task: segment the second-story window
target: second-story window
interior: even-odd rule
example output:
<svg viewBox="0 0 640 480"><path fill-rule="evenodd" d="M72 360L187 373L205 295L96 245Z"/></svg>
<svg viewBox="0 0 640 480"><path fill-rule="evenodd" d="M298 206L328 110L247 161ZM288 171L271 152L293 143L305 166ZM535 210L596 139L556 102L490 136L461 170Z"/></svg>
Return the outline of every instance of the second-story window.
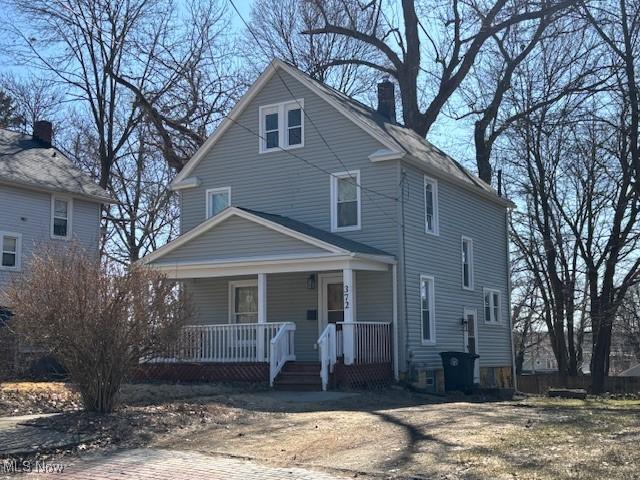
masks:
<svg viewBox="0 0 640 480"><path fill-rule="evenodd" d="M16 233L0 232L0 268L8 270L20 270L20 263L21 235Z"/></svg>
<svg viewBox="0 0 640 480"><path fill-rule="evenodd" d="M466 237L462 237L462 286L464 289L473 290L474 286L473 285L473 243L472 239Z"/></svg>
<svg viewBox="0 0 640 480"><path fill-rule="evenodd" d="M439 231L438 218L438 193L437 182L435 179L424 176L425 218L425 232L438 235Z"/></svg>
<svg viewBox="0 0 640 480"><path fill-rule="evenodd" d="M360 185L360 172L358 171L336 173L331 175L331 223L332 231L344 231L360 229L361 220Z"/></svg>
<svg viewBox="0 0 640 480"><path fill-rule="evenodd" d="M52 198L51 227L51 237L59 239L69 239L71 235L71 224L72 202L70 198L54 196Z"/></svg>
<svg viewBox="0 0 640 480"><path fill-rule="evenodd" d="M221 188L208 189L206 192L206 217L208 218L216 215L231 205L231 187L223 187Z"/></svg>
<svg viewBox="0 0 640 480"><path fill-rule="evenodd" d="M299 99L277 104L262 106L259 109L260 123L260 153L283 150L300 147L304 145L304 106L303 99Z"/></svg>

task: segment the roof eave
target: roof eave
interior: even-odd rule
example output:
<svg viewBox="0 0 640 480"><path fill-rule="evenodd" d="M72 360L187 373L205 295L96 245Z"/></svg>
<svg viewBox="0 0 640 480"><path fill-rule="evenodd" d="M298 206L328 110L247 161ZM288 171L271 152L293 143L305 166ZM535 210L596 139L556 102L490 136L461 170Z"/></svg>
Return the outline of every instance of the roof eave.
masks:
<svg viewBox="0 0 640 480"><path fill-rule="evenodd" d="M11 186L16 186L19 188L23 188L36 191L51 193L58 193L68 195L74 197L105 204L117 204L121 202L109 196L96 195L64 189L59 189L28 182L23 182L12 179L0 178L0 184Z"/></svg>

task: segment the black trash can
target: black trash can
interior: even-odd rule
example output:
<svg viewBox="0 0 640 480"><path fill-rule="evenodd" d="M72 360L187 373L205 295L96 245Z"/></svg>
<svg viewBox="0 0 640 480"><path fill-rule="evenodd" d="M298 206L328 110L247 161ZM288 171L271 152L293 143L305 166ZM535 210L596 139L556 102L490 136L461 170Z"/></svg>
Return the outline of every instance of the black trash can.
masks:
<svg viewBox="0 0 640 480"><path fill-rule="evenodd" d="M462 391L467 393L472 390L474 383L474 370L475 362L479 355L465 352L448 351L440 353L444 370L445 387L445 391Z"/></svg>

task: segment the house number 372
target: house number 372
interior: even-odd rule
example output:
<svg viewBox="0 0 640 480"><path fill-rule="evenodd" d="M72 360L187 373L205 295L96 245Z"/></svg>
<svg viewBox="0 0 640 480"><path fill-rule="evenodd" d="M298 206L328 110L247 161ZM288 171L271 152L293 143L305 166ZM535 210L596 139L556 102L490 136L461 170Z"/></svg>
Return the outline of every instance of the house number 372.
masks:
<svg viewBox="0 0 640 480"><path fill-rule="evenodd" d="M344 287L344 309L349 309L350 307L350 292L349 287L350 286L346 285Z"/></svg>

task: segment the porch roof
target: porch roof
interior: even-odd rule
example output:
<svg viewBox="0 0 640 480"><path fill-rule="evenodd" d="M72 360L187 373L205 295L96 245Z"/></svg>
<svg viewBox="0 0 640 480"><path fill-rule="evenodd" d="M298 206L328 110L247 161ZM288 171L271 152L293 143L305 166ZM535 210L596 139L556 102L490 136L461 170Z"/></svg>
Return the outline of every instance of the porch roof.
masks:
<svg viewBox="0 0 640 480"><path fill-rule="evenodd" d="M161 248L143 258L141 262L164 272L171 278L197 278L284 272L336 270L346 268L384 271L396 261L393 256L383 251L359 242L354 241L284 216L237 207L229 207Z"/></svg>

